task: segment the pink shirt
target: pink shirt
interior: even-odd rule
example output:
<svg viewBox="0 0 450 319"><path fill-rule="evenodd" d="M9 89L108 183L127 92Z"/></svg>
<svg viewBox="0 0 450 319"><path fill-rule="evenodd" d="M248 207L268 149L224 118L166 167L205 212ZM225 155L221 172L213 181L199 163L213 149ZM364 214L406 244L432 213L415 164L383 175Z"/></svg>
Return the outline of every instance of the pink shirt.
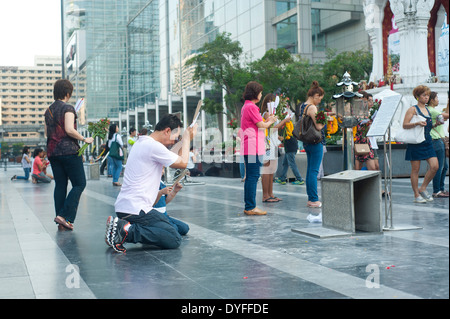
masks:
<svg viewBox="0 0 450 319"><path fill-rule="evenodd" d="M43 164L41 158L38 156L37 155L34 159L33 165L33 169L32 174L39 175L41 171L42 172L39 168L40 167L38 166Z"/></svg>
<svg viewBox="0 0 450 319"><path fill-rule="evenodd" d="M240 155L263 155L265 152L265 145L264 141L265 137L265 129L258 129L256 123L264 121L259 111L259 109L252 101L246 100L244 105L241 111L241 128L240 132L241 140L241 144Z"/></svg>

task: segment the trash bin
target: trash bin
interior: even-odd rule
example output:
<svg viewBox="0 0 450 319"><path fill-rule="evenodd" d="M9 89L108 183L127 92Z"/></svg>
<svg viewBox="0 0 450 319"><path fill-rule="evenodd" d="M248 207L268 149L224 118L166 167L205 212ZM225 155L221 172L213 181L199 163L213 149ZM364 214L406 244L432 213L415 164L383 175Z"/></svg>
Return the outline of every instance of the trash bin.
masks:
<svg viewBox="0 0 450 319"><path fill-rule="evenodd" d="M100 163L98 162L94 163L85 163L84 165L86 177L86 179L91 180L99 180L100 178Z"/></svg>
<svg viewBox="0 0 450 319"><path fill-rule="evenodd" d="M322 186L322 226L353 233L357 231L370 232L382 232L381 171L369 171L348 170L323 177L321 180Z"/></svg>

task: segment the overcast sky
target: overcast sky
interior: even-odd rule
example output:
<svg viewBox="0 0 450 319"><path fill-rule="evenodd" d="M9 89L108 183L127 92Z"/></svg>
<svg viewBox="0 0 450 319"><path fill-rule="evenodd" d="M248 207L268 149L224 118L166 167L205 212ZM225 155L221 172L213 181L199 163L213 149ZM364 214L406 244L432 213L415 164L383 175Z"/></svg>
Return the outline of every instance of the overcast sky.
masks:
<svg viewBox="0 0 450 319"><path fill-rule="evenodd" d="M0 0L0 66L34 66L34 55L50 55L61 56L61 31L60 0Z"/></svg>

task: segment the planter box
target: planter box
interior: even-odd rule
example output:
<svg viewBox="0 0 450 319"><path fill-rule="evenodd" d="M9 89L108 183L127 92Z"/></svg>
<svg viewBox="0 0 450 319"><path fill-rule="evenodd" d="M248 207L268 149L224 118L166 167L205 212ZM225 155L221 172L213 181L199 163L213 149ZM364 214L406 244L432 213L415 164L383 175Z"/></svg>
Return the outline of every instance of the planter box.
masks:
<svg viewBox="0 0 450 319"><path fill-rule="evenodd" d="M202 162L199 167L205 175L210 176L236 178L240 178L239 167L239 157L235 157L234 162L208 163ZM406 144L391 144L392 156L392 177L397 178L410 177L411 167L409 162L405 160ZM343 171L343 156L342 145L327 145L327 151L324 155L323 162L324 175L327 176ZM296 163L302 177L304 179L306 178L307 164L307 157L305 152L296 153ZM379 162L382 178L384 178L384 151L383 146L381 143L378 150ZM428 166L426 161L422 161L419 176L425 176ZM278 170L275 176L280 172L284 154L278 158ZM289 167L287 174L287 179L296 179ZM447 170L447 175L450 173Z"/></svg>

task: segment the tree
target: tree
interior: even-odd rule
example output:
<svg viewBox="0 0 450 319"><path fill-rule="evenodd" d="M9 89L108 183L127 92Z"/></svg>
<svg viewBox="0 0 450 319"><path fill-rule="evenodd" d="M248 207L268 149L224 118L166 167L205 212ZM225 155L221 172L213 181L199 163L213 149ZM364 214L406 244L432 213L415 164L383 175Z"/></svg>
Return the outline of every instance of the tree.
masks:
<svg viewBox="0 0 450 319"><path fill-rule="evenodd" d="M243 49L238 41L232 41L230 37L231 33L220 33L213 42L206 43L199 49L200 53L186 62L186 66L195 65L193 80L201 84L208 82L212 82L213 88L219 97L224 89L226 93L225 100L226 108L232 117L239 119L242 105L241 99L245 86L252 78L247 66L240 61L242 61ZM217 99L205 99L205 111L211 114L223 112L221 100Z"/></svg>
<svg viewBox="0 0 450 319"><path fill-rule="evenodd" d="M344 73L347 72L350 74L353 81L358 82L369 77L372 67L373 59L372 54L367 51L362 50L352 51L353 52L347 51L336 55L336 50L329 49L327 53L327 62L324 63L323 68L323 72L324 78L327 82L327 86L333 86L341 80Z"/></svg>
<svg viewBox="0 0 450 319"><path fill-rule="evenodd" d="M277 49L269 49L262 58L251 63L249 66L254 76L254 80L262 84L265 92L270 93L282 93L287 91L288 83L288 75L286 71L287 67L294 62L293 56L284 48Z"/></svg>

